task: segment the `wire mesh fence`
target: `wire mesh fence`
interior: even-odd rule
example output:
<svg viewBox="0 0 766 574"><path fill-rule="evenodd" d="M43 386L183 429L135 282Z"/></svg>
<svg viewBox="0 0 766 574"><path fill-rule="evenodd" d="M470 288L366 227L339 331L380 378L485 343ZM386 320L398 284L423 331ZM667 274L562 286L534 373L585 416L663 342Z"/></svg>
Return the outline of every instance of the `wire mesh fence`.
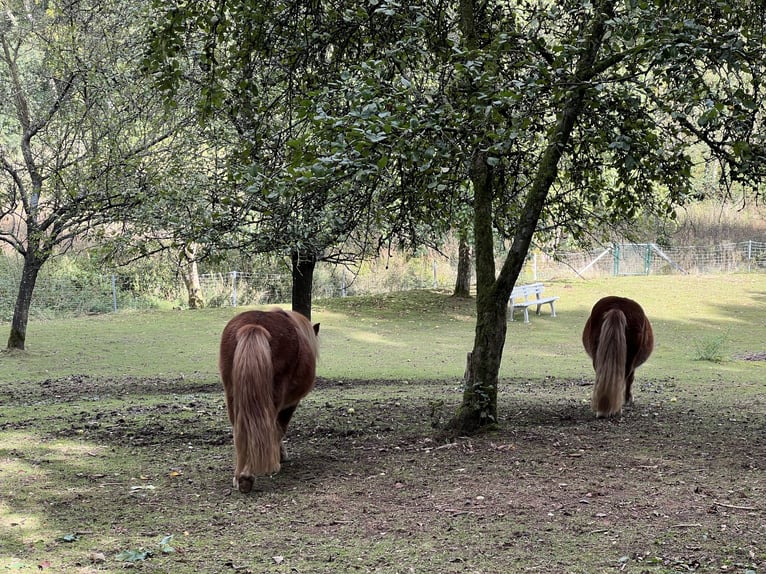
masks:
<svg viewBox="0 0 766 574"><path fill-rule="evenodd" d="M587 278L609 276L672 274L703 274L766 271L766 242L748 241L701 247L662 247L654 243L636 244L616 244L597 250L586 252L564 253L551 256L533 252L525 267L524 276L537 280L561 279L573 276Z"/></svg>
<svg viewBox="0 0 766 574"><path fill-rule="evenodd" d="M618 244L587 252L562 253L552 256L539 252L530 253L518 282L562 280L578 277L585 279L608 276L667 274L703 274L766 271L766 242L748 241L705 247L663 248L654 243L638 244ZM35 320L65 315L103 314L122 310L185 307L188 296L183 280L136 274L111 274L66 275L41 274L35 288L29 316ZM340 267L318 266L315 274L314 299L373 294L426 288L453 289L457 274L456 258L424 257L403 265L372 263L363 274L354 275ZM233 307L262 304L283 304L290 301L291 279L289 273L247 273L231 271L200 275L200 285L205 305L209 307ZM0 321L11 321L21 274L20 263L0 257Z"/></svg>

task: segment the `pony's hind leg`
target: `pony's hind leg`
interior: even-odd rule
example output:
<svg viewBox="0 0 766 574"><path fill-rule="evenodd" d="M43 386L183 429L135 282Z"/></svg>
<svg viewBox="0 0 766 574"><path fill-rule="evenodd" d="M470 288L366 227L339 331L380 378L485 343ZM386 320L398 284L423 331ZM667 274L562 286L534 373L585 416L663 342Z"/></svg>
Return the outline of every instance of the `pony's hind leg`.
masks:
<svg viewBox="0 0 766 574"><path fill-rule="evenodd" d="M625 385L625 405L632 407L634 402L632 392L632 385L634 381L635 370L631 370L626 376Z"/></svg>
<svg viewBox="0 0 766 574"><path fill-rule="evenodd" d="M247 475L242 475L238 477L234 476L233 482L234 488L238 489L241 493L245 494L250 493L252 489L254 484L254 477Z"/></svg>
<svg viewBox="0 0 766 574"><path fill-rule="evenodd" d="M297 404L285 408L278 413L277 421L282 432L282 440L280 440L280 456L281 462L289 461L289 457L283 439L286 434L289 423L298 405Z"/></svg>

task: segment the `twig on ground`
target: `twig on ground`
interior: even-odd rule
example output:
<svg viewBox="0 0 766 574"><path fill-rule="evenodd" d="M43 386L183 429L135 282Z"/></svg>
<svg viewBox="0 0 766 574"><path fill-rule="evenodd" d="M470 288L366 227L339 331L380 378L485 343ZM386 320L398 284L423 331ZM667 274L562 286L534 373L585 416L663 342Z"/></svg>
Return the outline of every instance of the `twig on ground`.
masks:
<svg viewBox="0 0 766 574"><path fill-rule="evenodd" d="M756 511L760 510L756 507L748 506L743 506L730 504L714 501L715 505L727 508L741 510L752 511Z"/></svg>

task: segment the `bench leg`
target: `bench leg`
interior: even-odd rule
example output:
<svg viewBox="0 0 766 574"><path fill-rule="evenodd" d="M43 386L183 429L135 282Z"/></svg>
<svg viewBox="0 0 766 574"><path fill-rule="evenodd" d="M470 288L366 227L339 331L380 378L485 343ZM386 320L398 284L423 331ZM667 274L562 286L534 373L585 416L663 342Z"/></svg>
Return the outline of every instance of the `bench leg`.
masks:
<svg viewBox="0 0 766 574"><path fill-rule="evenodd" d="M524 307L523 309L524 311L525 323L529 323L528 307Z"/></svg>
<svg viewBox="0 0 766 574"><path fill-rule="evenodd" d="M551 309L551 315L552 317L556 317L555 307L553 302L550 303Z"/></svg>

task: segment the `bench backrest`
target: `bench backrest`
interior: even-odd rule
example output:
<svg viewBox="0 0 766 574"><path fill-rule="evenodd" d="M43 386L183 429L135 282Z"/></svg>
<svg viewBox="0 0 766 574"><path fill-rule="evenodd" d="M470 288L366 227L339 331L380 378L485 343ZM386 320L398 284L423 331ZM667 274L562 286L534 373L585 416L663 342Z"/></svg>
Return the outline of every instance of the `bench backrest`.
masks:
<svg viewBox="0 0 766 574"><path fill-rule="evenodd" d="M523 285L517 286L512 290L511 299L515 299L522 298L526 299L532 296L539 297L540 294L542 294L544 287L542 283L533 283L535 284Z"/></svg>

